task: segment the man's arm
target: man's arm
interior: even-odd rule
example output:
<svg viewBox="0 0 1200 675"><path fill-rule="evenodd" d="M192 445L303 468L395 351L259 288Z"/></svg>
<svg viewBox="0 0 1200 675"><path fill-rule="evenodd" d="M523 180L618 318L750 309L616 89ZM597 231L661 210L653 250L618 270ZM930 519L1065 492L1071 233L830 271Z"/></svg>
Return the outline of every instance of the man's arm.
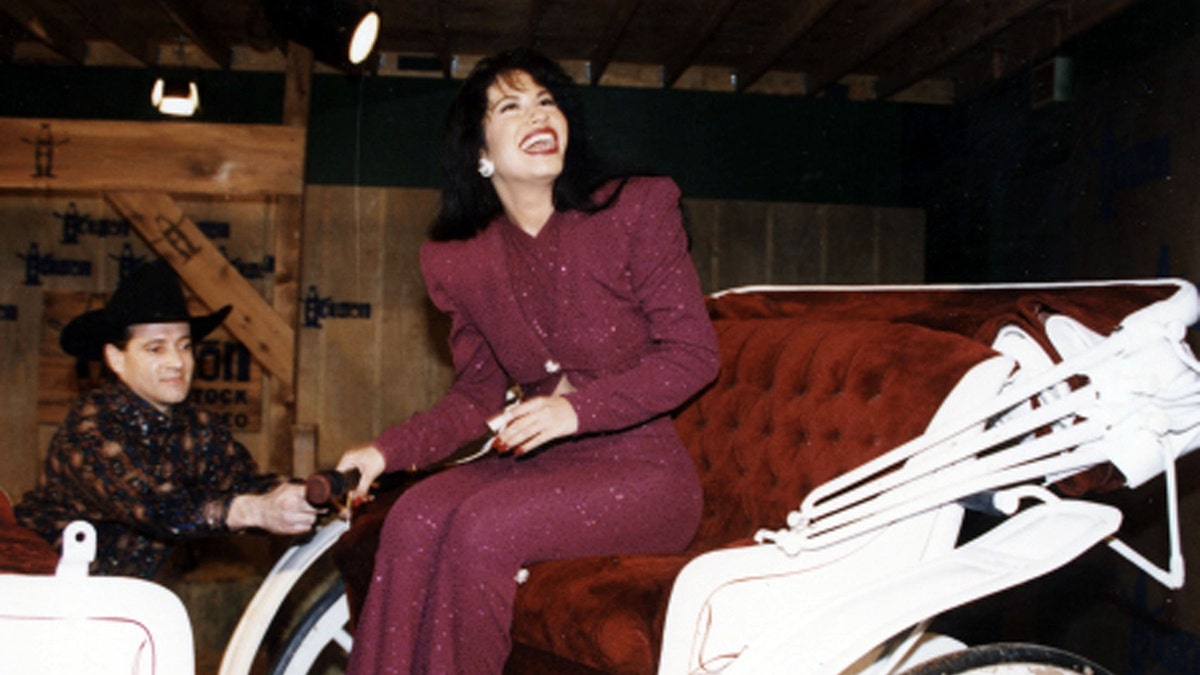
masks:
<svg viewBox="0 0 1200 675"><path fill-rule="evenodd" d="M275 534L288 535L307 533L316 523L317 510L307 502L303 484L284 483L264 494L244 494L234 497L230 504L226 519L226 526L233 531L253 528L262 529Z"/></svg>

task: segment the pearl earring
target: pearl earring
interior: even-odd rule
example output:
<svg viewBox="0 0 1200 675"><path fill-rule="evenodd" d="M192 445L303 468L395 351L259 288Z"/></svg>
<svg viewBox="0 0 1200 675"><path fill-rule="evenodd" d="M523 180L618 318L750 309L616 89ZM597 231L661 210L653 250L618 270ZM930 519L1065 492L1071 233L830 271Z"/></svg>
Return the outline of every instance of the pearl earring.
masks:
<svg viewBox="0 0 1200 675"><path fill-rule="evenodd" d="M495 173L495 167L493 162L486 158L480 158L478 165L478 171L481 176L485 178L489 178Z"/></svg>

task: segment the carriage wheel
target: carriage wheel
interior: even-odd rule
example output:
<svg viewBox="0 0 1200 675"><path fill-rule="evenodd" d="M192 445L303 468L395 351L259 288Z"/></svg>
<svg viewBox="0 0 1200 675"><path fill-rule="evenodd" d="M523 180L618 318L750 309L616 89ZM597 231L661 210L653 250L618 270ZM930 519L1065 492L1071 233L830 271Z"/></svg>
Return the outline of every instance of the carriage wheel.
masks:
<svg viewBox="0 0 1200 675"><path fill-rule="evenodd" d="M1097 664L1070 652L1039 645L1018 643L985 645L969 648L933 659L906 671L901 675L1112 675L1112 673Z"/></svg>
<svg viewBox="0 0 1200 675"><path fill-rule="evenodd" d="M323 592L310 607L287 638L279 658L272 664L270 675L328 675L344 673L352 639L349 629L350 613L343 582L339 580Z"/></svg>

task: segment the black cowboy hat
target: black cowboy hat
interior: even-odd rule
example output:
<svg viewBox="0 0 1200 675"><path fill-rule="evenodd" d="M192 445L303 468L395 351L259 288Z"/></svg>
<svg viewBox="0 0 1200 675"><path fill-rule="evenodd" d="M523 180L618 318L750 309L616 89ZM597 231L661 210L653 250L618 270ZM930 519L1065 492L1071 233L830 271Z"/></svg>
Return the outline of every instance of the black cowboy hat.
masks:
<svg viewBox="0 0 1200 675"><path fill-rule="evenodd" d="M227 305L208 315L190 316L178 278L170 266L164 260L156 260L141 266L120 283L103 308L86 312L72 320L65 326L60 335L60 346L66 352L81 359L101 359L104 344L122 342L127 327L136 324L188 322L190 326L192 340L197 341L206 336L221 324L231 311L231 306Z"/></svg>

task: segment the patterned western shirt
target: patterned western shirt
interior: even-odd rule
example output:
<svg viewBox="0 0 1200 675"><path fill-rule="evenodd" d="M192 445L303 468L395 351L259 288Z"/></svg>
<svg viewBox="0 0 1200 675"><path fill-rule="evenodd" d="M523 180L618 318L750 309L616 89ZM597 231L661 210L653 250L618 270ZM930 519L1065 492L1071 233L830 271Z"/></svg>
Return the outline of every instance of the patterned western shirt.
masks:
<svg viewBox="0 0 1200 675"><path fill-rule="evenodd" d="M227 533L226 518L230 502L236 495L266 493L282 480L276 475L260 473L252 457L214 415L185 401L162 413L115 378L94 391L79 398L52 440L37 487L26 494L15 510L19 521L61 549L61 531L71 520L87 520L97 529L97 550L91 573L153 578L165 562L173 540Z"/></svg>

